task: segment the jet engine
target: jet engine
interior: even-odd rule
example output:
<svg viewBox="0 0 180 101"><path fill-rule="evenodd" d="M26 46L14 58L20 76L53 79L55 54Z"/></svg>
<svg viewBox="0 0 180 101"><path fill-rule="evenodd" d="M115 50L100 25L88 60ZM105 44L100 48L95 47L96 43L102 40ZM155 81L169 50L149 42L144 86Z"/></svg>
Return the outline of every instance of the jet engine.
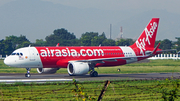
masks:
<svg viewBox="0 0 180 101"><path fill-rule="evenodd" d="M55 72L61 68L37 68L38 73L43 74L52 74L57 73Z"/></svg>
<svg viewBox="0 0 180 101"><path fill-rule="evenodd" d="M67 67L68 72L70 76L76 75L80 75L87 74L90 69L89 65L87 64L89 63L81 62L70 62Z"/></svg>

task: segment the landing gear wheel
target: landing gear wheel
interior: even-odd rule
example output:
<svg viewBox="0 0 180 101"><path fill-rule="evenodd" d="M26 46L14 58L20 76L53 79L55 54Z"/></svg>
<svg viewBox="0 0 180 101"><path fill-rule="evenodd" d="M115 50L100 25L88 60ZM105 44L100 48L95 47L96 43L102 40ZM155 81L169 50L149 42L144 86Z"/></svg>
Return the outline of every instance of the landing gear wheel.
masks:
<svg viewBox="0 0 180 101"><path fill-rule="evenodd" d="M98 76L98 72L96 71L91 71L90 74L91 77L97 77Z"/></svg>
<svg viewBox="0 0 180 101"><path fill-rule="evenodd" d="M70 74L68 75L70 76L74 76L76 75Z"/></svg>
<svg viewBox="0 0 180 101"><path fill-rule="evenodd" d="M26 68L27 72L25 75L25 77L29 77L27 78L31 77L31 76L30 72L31 68Z"/></svg>
<svg viewBox="0 0 180 101"><path fill-rule="evenodd" d="M31 74L30 73L26 73L25 76L25 77L29 77L27 78L31 77Z"/></svg>

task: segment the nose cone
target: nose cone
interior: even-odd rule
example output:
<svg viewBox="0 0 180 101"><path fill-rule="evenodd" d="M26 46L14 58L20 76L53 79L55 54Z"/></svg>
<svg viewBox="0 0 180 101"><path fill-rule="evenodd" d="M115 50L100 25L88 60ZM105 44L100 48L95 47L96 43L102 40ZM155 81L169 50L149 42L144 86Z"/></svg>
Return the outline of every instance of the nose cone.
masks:
<svg viewBox="0 0 180 101"><path fill-rule="evenodd" d="M8 58L7 56L4 60L4 64L8 65L9 67L11 64L11 63Z"/></svg>

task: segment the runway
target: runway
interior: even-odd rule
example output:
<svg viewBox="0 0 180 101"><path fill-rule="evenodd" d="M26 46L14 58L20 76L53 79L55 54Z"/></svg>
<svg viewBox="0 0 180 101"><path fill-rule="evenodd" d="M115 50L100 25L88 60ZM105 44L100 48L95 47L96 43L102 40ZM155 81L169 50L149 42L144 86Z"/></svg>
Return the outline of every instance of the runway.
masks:
<svg viewBox="0 0 180 101"><path fill-rule="evenodd" d="M180 78L180 73L144 73L142 74L99 74L99 76L97 77L91 77L87 74L88 75L78 76L70 76L67 74L31 74L31 77L29 78L27 78L23 75L25 74L0 74L0 82L8 83L21 82L48 82L65 81L72 81L74 79L78 81L88 81L109 80L124 80L141 79L159 79L172 78L172 77L176 78Z"/></svg>

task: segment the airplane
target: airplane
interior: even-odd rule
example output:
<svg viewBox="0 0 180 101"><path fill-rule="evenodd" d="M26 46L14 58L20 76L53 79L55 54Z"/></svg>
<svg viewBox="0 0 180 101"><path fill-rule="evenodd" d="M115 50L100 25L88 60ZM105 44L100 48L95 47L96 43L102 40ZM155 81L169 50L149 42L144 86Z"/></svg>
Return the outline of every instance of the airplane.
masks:
<svg viewBox="0 0 180 101"><path fill-rule="evenodd" d="M60 47L58 43L55 47L30 47L32 46L22 48L15 50L12 54L5 58L4 63L7 65L12 67L25 68L27 69L27 74L26 72L25 77L31 77L30 72L31 68L37 68L38 73L45 73L50 74L54 73L61 68L67 68L67 71L70 76L80 75L84 75L88 73L90 70L90 76L93 77L97 77L98 75L97 71L94 70L94 68L99 67L114 66L123 65L139 61L153 56L158 54L162 52L164 50L159 49L160 42L155 48L154 48L157 31L159 22L159 18L152 18L151 20L143 31L139 38L137 39L133 45L129 46L69 46L71 47L67 46Z"/></svg>

